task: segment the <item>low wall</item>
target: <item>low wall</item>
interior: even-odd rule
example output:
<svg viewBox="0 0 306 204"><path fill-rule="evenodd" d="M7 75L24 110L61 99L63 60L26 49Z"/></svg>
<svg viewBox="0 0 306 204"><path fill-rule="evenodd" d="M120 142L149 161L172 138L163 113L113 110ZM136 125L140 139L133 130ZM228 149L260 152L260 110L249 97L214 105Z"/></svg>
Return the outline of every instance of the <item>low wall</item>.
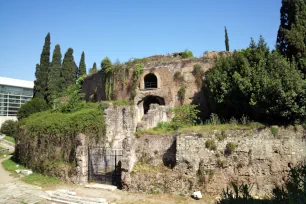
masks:
<svg viewBox="0 0 306 204"><path fill-rule="evenodd" d="M160 137L145 136L137 141L136 153L138 160L136 167L146 165L146 168L136 168L131 174L131 183L129 187L129 191L157 192L181 194L189 194L193 191L199 190L207 194L216 195L221 193L223 189L233 181L240 183L247 183L253 185L252 194L261 195L266 195L270 193L274 187L283 185L289 172L290 167L306 159L306 146L303 128L299 127L297 128L278 128L273 135L270 128L261 129L245 130L212 131L204 134L196 135L184 135ZM165 167L164 158L170 153L175 160L175 164ZM208 140L215 142L216 147L209 150L206 146ZM231 152L225 147L230 143L237 147Z"/></svg>

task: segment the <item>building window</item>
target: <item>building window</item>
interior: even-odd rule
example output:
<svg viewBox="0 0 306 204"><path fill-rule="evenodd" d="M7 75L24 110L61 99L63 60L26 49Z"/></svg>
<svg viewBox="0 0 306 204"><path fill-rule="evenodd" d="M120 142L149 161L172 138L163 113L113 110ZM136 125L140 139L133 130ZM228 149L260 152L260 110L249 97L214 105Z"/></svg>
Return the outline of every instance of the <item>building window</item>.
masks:
<svg viewBox="0 0 306 204"><path fill-rule="evenodd" d="M144 85L145 89L153 89L158 87L158 84L157 77L152 73L148 74L144 77Z"/></svg>

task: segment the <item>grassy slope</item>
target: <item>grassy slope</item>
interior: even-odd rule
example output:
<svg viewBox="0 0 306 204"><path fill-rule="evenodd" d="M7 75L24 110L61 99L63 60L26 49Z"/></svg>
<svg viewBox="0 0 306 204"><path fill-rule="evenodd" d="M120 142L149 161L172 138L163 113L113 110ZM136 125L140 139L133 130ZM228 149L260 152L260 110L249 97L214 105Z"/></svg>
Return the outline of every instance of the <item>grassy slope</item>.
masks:
<svg viewBox="0 0 306 204"><path fill-rule="evenodd" d="M170 130L159 128L154 128L145 130L141 130L136 133L137 137L144 135L164 135L178 133L202 133L209 132L213 130L246 130L255 128L259 128L266 127L262 124L258 123L250 123L249 125L233 124L225 124L213 125L209 124L205 125L200 125L183 128L176 130Z"/></svg>
<svg viewBox="0 0 306 204"><path fill-rule="evenodd" d="M14 138L9 136L5 136L4 139L5 140L15 144L15 139Z"/></svg>
<svg viewBox="0 0 306 204"><path fill-rule="evenodd" d="M45 176L41 174L37 173L33 173L28 176L22 177L21 180L26 183L43 187L51 187L55 185L59 184L62 182L58 179L53 177ZM15 170L20 169L26 169L24 166L20 165L19 165L11 159L8 159L2 162L2 164L3 168L7 171L11 172L14 176L17 176L17 174L15 171Z"/></svg>

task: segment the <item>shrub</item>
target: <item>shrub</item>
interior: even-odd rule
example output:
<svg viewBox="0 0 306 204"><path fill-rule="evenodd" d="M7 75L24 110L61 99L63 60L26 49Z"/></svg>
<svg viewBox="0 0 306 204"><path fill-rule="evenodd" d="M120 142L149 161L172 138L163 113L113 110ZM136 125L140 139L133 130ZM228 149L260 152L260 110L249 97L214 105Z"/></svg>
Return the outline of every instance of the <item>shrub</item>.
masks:
<svg viewBox="0 0 306 204"><path fill-rule="evenodd" d="M306 203L306 179L305 181L306 175L306 166L304 161L303 163L299 163L296 167L292 168L291 166L289 173L289 177L283 188L277 188L273 189L273 200L277 202L274 203Z"/></svg>
<svg viewBox="0 0 306 204"><path fill-rule="evenodd" d="M234 125L238 125L240 123L233 117L232 117L229 122L230 124Z"/></svg>
<svg viewBox="0 0 306 204"><path fill-rule="evenodd" d="M27 102L21 106L17 114L18 121L29 116L34 113L35 113L47 110L49 107L46 102L45 100L38 98L33 98L33 99Z"/></svg>
<svg viewBox="0 0 306 204"><path fill-rule="evenodd" d="M184 78L182 74L180 74L182 73L178 71L174 73L176 74L173 75L173 80L178 83L181 84L184 82Z"/></svg>
<svg viewBox="0 0 306 204"><path fill-rule="evenodd" d="M205 147L210 150L214 150L214 152L217 148L215 141L212 139L208 139L205 143Z"/></svg>
<svg viewBox="0 0 306 204"><path fill-rule="evenodd" d="M11 137L15 138L16 132L17 134L18 126L18 122L16 121L10 120L6 120L1 126L0 131L1 133Z"/></svg>
<svg viewBox="0 0 306 204"><path fill-rule="evenodd" d="M178 100L182 103L183 103L185 98L185 94L186 90L185 91L185 86L181 86L181 87L178 91Z"/></svg>
<svg viewBox="0 0 306 204"><path fill-rule="evenodd" d="M208 124L214 125L221 124L221 122L217 114L213 113L209 116L211 117L205 122Z"/></svg>
<svg viewBox="0 0 306 204"><path fill-rule="evenodd" d="M228 142L230 143L227 143L225 150L225 154L228 155L232 154L238 146L238 145L232 142Z"/></svg>
<svg viewBox="0 0 306 204"><path fill-rule="evenodd" d="M227 137L227 135L224 130L223 132L222 130L221 134L217 134L216 137L218 140L218 141L222 141L226 139Z"/></svg>
<svg viewBox="0 0 306 204"><path fill-rule="evenodd" d="M191 51L187 50L183 51L185 52L173 53L174 58L175 57L177 57L178 56L182 58L188 58L193 57L193 53Z"/></svg>
<svg viewBox="0 0 306 204"><path fill-rule="evenodd" d="M273 136L276 137L278 136L278 131L279 131L278 127L274 126L273 125L270 129Z"/></svg>
<svg viewBox="0 0 306 204"><path fill-rule="evenodd" d="M173 108L172 111L174 113L174 117L172 121L180 127L184 127L188 126L195 125L198 119L198 115L200 112L198 109L197 105L185 104L185 105L178 107Z"/></svg>
<svg viewBox="0 0 306 204"><path fill-rule="evenodd" d="M61 97L54 100L54 105L53 109L60 112L64 113L68 113L73 112L80 110L85 106L84 95L84 94L81 89L81 84L77 83L77 84L69 86L68 88L64 90Z"/></svg>
<svg viewBox="0 0 306 204"><path fill-rule="evenodd" d="M218 168L224 168L226 164L226 161L219 159L218 159L216 163Z"/></svg>
<svg viewBox="0 0 306 204"><path fill-rule="evenodd" d="M250 122L248 116L244 115L243 114L240 120L242 125L249 125Z"/></svg>
<svg viewBox="0 0 306 204"><path fill-rule="evenodd" d="M217 58L213 68L208 71L205 76L208 94L209 104L216 113L223 118L229 118L234 117L239 118L244 114L248 116L252 120L268 122L278 121L291 122L297 119L303 120L306 114L305 103L306 89L304 75L298 69L294 60L291 62L277 52L270 52L263 39L257 43L259 44L254 43L246 49L240 51L236 51L230 55Z"/></svg>
<svg viewBox="0 0 306 204"><path fill-rule="evenodd" d="M201 69L201 65L197 64L194 65L193 74L195 78L195 81L197 85L198 88L202 88L203 83L203 79L204 73Z"/></svg>
<svg viewBox="0 0 306 204"><path fill-rule="evenodd" d="M218 204L243 204L254 203L254 199L251 197L250 192L252 188L252 185L251 187L247 184L241 184L238 188L238 185L232 182L232 190L227 187L227 189L223 191L221 195L221 199L216 202Z"/></svg>

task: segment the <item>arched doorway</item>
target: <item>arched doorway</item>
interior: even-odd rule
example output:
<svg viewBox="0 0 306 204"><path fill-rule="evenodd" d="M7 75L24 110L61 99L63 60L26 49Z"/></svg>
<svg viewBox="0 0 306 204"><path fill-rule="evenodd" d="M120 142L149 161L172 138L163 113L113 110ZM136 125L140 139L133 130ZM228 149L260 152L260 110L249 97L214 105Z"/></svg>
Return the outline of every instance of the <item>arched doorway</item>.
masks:
<svg viewBox="0 0 306 204"><path fill-rule="evenodd" d="M154 96L150 95L151 96L146 96L143 100L143 106L144 114L145 114L149 111L151 103L152 104L165 105L165 101L164 98L158 96Z"/></svg>
<svg viewBox="0 0 306 204"><path fill-rule="evenodd" d="M152 73L147 74L144 78L144 88L147 89L153 89L158 87L158 82L157 77Z"/></svg>

